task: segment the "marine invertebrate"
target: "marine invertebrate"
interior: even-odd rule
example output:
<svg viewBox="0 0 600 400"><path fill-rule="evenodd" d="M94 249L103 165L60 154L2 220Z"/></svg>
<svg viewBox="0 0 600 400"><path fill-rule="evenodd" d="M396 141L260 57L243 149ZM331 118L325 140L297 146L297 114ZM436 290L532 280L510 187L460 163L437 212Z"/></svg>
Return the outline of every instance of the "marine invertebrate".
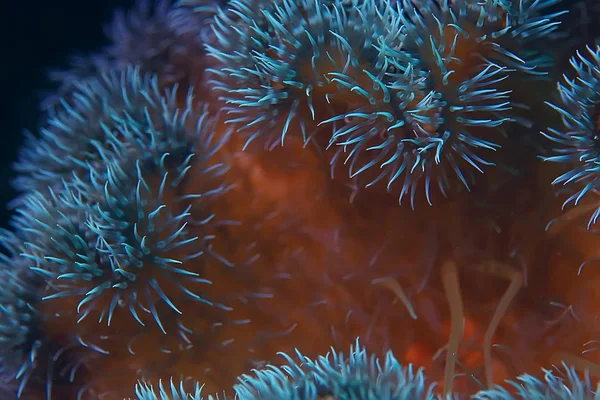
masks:
<svg viewBox="0 0 600 400"><path fill-rule="evenodd" d="M210 56L218 60L220 65L210 70L215 74L216 87L221 93L222 99L231 106L227 111L233 116L227 121L237 125L240 132L251 130L248 143L260 136L267 136L267 146L276 141L283 144L288 131L300 132L305 142L311 138L306 136L311 123L319 117L315 114L325 105L326 97L334 91L329 73L343 70L347 68L360 69L360 62L370 63L376 61L377 52L372 46L378 38L399 44L400 31L395 31L389 16L393 12L390 5L374 1L352 2L350 6L341 2L319 2L309 1L295 2L283 0L260 10L255 3L245 1L233 2L231 10L219 12L215 22L215 32L219 41L218 45L207 46ZM346 60L346 54L350 50L352 58ZM282 109L289 109L288 113L282 113Z"/></svg>
<svg viewBox="0 0 600 400"><path fill-rule="evenodd" d="M136 395L139 400L182 400L186 399L193 400L203 400L201 387L197 387L193 393L186 392L182 384L178 387L171 381L167 389L162 382L159 383L158 388L158 394L152 385L140 383L136 386Z"/></svg>
<svg viewBox="0 0 600 400"><path fill-rule="evenodd" d="M53 287L45 297L46 300L74 296L80 300L77 309L80 322L92 312L101 321L111 324L115 310L127 308L136 321L145 326L143 318L138 315L139 309L148 310L160 328L164 330L155 306L157 296L166 302L175 312L180 312L164 292L159 283L172 274L169 279L192 298L209 303L183 286L178 277L187 278L193 282L210 283L198 278L197 273L183 269L179 265L204 253L196 246L179 260L166 257L176 247L184 249L197 239L187 233L185 219L189 213L174 214L162 205L163 193L168 181L164 175L158 194L154 194L142 175L139 162L137 166L137 184L128 182L123 178L124 173L109 164L107 185L101 184L97 193L104 193L105 197L98 199L96 193L78 192L67 186L61 194L52 193L48 198L35 193L27 202L28 211L24 222L33 223L27 230L24 254L34 261L35 269L51 282ZM152 266L157 269L157 273L150 273L145 287L140 273ZM93 199L95 206L91 206L81 200L84 196ZM51 234L56 227L62 232L60 236ZM65 309L56 305L56 309Z"/></svg>
<svg viewBox="0 0 600 400"><path fill-rule="evenodd" d="M587 374L582 380L574 370L563 365L563 368L558 369L556 372L551 370L544 370L544 381L529 375L520 376L517 380L509 382L512 387L516 389L516 394L511 394L507 389L500 387L480 392L474 396L474 400L492 400L527 399L597 399L600 395L598 391L598 387L592 383L591 378Z"/></svg>
<svg viewBox="0 0 600 400"><path fill-rule="evenodd" d="M368 158L369 162L360 171L379 163L383 171L372 183L386 176L388 189L401 175L405 175L400 198L409 193L413 205L418 180L424 176L426 200L431 204L430 185L434 182L444 196L452 183L449 179L457 178L468 190L474 181L473 168L481 173L483 167L493 165L480 153L498 150L505 123L520 118L513 109L516 104L504 82L511 75L509 71L516 68L531 73L545 65L535 56L530 62L521 59L523 52L508 50L524 42L551 34L559 24L555 20L561 13L539 16L540 11L557 2L520 2L518 6L502 2L488 1L483 2L407 1L398 7L398 15L406 34L401 51L395 51L392 46L383 50L391 64L401 71L408 68L422 81L421 93L408 91L409 98L416 97L420 102L405 110L401 103L397 110L404 118L374 127L366 134L375 118L365 118L364 126L340 144L359 146L381 153ZM405 127L396 134L391 129ZM406 84L395 89L406 91ZM340 132L346 135L346 126Z"/></svg>
<svg viewBox="0 0 600 400"><path fill-rule="evenodd" d="M357 349L352 349L347 359L332 349L333 360L328 355L313 361L297 352L303 365L297 364L284 354L289 363L282 367L271 366L267 369L256 371L252 376L246 375L239 378L241 383L236 386L236 398L242 400L259 399L314 400L327 396L342 400L347 399L422 399L432 400L440 397L433 395L433 384L428 384L421 370L414 372L412 366L402 367L390 352L387 356L383 366L377 358L371 357L357 344ZM547 399L598 399L599 393L588 374L582 380L572 368L564 366L556 371L544 369L544 380L528 375L519 376L516 381L509 381L510 387L516 389L516 394L500 386L488 390L484 390L474 395L472 400ZM178 387L172 380L168 387L161 382L158 387L158 393L151 385L140 383L136 386L136 395L138 400L180 400L185 399L202 400L202 387L197 384L194 391L186 393L182 382Z"/></svg>
<svg viewBox="0 0 600 400"><path fill-rule="evenodd" d="M314 379L319 396L332 396L336 398L348 398L361 397L365 398L434 399L433 389L434 385L427 382L422 370L415 371L412 366L404 367L400 365L391 352L388 352L383 360L379 360L373 355L369 356L365 348L357 341L346 359L343 353L338 353L333 349L330 355L320 357L316 360L312 361L298 353L299 358L308 370L309 378ZM295 366L296 370L300 371L300 366ZM290 369L294 368L292 363Z"/></svg>
<svg viewBox="0 0 600 400"><path fill-rule="evenodd" d="M557 28L556 18L562 14L540 15L543 10L556 2L521 4L517 12L503 3L491 3L480 6L442 2L434 6L428 2L404 3L395 8L388 2L360 2L349 7L342 2L322 3L308 1L299 5L284 2L270 10L258 10L250 3L236 2L231 13L237 20L222 10L217 19L218 46L209 46L209 53L224 66L211 71L217 75L217 86L233 117L228 122L237 124L240 131L251 131L248 142L269 132L268 146L278 137L282 143L288 131L298 130L305 141L314 137L306 134L310 121L333 125L329 145L338 148L331 160L332 170L343 156L349 164L349 176L354 179L378 164L381 171L372 171L365 182L368 187L384 179L388 190L404 174L404 180L399 195L400 201L408 194L413 205L418 181L424 177L426 199L431 203L430 187L433 180L444 195L451 184L448 175L450 169L468 189L472 179L464 175L462 163L481 171L481 166L490 165L479 153L483 150L496 150L498 126L518 117L511 113L510 91L500 86L509 69L519 62L519 68L530 71L544 66L538 57L526 62L499 44L505 34L512 35L511 43L549 36ZM282 106L290 110L287 115L280 115ZM455 27L455 33L447 32L445 26ZM439 32L429 39L429 32ZM477 32L468 32L472 25Z"/></svg>
<svg viewBox="0 0 600 400"><path fill-rule="evenodd" d="M545 157L547 161L564 163L568 165L570 170L556 178L552 184L580 186L564 203L564 208L571 203L577 205L587 193L595 191L600 181L599 170L600 154L598 150L599 113L600 91L600 46L593 49L588 47L588 55L579 54L570 61L576 75L572 78L565 77L564 83L558 83L558 90L561 100L560 104L547 103L559 113L564 127L558 128L550 127L542 134L557 144L554 150L558 154ZM592 212L587 228L595 223L600 213L600 208L593 205L594 211L588 206L576 212Z"/></svg>
<svg viewBox="0 0 600 400"><path fill-rule="evenodd" d="M39 300L39 281L35 279L25 265L10 257L3 255L2 260L1 276L4 283L0 295L0 327L2 348L0 350L0 365L2 390L15 393L20 396L36 368L42 357L38 354L43 343L43 339L38 328L39 316L37 309L37 304ZM12 242L17 245L17 241L9 234L3 238L2 242L5 247Z"/></svg>
<svg viewBox="0 0 600 400"><path fill-rule="evenodd" d="M189 0L164 8L160 15L174 16L155 33L134 22L133 31L149 40L182 32L164 48L157 45L156 73L145 74L146 52L136 63L83 79L49 114L49 133L30 143L18 168L21 196L15 204L18 215L13 221L15 262L26 264L43 280L39 310L42 337L58 349L71 349L67 398L118 398L134 396L133 382L139 379L138 398L201 397L203 392L251 398L352 398L468 396L487 388L491 396L504 396L494 385L526 375L539 380L542 369L563 362L584 372L597 373L598 354L592 351L600 330L597 322L600 274L588 266L595 258L599 241L595 233L568 223L574 214L564 214L560 228L545 232L547 222L559 216L564 194L553 190L548 177L555 176L562 163L541 163L537 156L545 146L536 126L546 123L548 109L539 109L562 66L553 64L557 48L551 48L563 7L559 1L287 1L234 1L220 9L200 0ZM194 73L198 81L175 78L161 67L170 63L170 43L188 44L209 44ZM355 343L357 336L372 352L370 356L356 343L349 356L320 354ZM299 347L298 360L286 359L288 366L274 367L277 353L293 354ZM216 13L213 33L207 32L206 13ZM26 385L22 395L36 395L38 387ZM398 200L410 198L413 207L398 206ZM435 201L434 187L448 197ZM417 207L421 197L433 207ZM220 89L217 97L204 88ZM485 174L472 180L478 169Z"/></svg>
<svg viewBox="0 0 600 400"><path fill-rule="evenodd" d="M122 70L114 70L86 80L79 81L71 94L73 100L70 104L63 100L60 107L49 117L46 125L41 131L41 136L37 138L30 134L15 169L20 175L15 181L15 186L22 192L33 190L44 190L49 186L62 185L62 181L75 179L86 180L92 170L102 170L115 151L123 151L122 146L135 147L135 141L141 139L139 133L124 131L128 128L122 121L135 121L139 125L128 127L143 130L152 128L151 124L159 125L171 123L169 114L177 112L177 88L172 88L165 92L159 88L156 74L142 74L138 67L131 66Z"/></svg>
<svg viewBox="0 0 600 400"><path fill-rule="evenodd" d="M485 66L459 84L447 80L455 71L445 65L454 61L453 48L448 48L448 54L441 54L447 49L442 37L442 49L431 43L434 52L438 57L441 76L433 72L436 64L423 67L410 53L410 43L415 43L416 47L425 46L413 37L416 26L403 23L406 32L401 51L395 50L393 45L384 42L380 43L385 60L380 68L371 72L371 76L379 77L371 84L381 86L387 94L379 102L371 101L373 106L354 108L324 122L349 120L348 124L334 130L331 141L343 149L350 148L350 154L345 161L351 160L349 170L351 176L355 176L377 165L381 168L366 184L370 186L385 179L388 191L402 176L404 181L399 195L400 202L407 194L414 208L417 185L423 178L427 202L431 204L431 185L438 186L444 197L451 183L448 174L450 170L468 189L470 179L466 177L460 165L463 161L482 172L480 165L491 165L475 152L479 150L494 150L499 146L491 140L470 134L469 127L479 127L495 128L510 119L506 113L509 109L508 92L497 89L493 86L506 78L502 67L492 64ZM336 81L351 89L361 88L365 94L373 91L366 85L361 85L354 79L346 76ZM454 94L445 93L436 85L435 81L457 90ZM368 154L367 160L356 165L364 151ZM335 159L342 157L342 150L338 150ZM397 18L404 22L399 12Z"/></svg>
<svg viewBox="0 0 600 400"><path fill-rule="evenodd" d="M44 192L30 189L22 198L13 226L22 233L20 253L48 284L44 298L46 307L55 310L46 325L50 331L67 325L71 326L66 346L80 345L96 354L82 357L89 366L100 355L116 354L115 347L123 347L117 337L99 332L117 330L127 332L131 342L141 336L152 336L147 317L153 319L162 334L173 328L181 338L179 347L190 344L189 335L193 333L179 317L182 312L175 306L179 297L227 310L224 306L213 303L202 295L202 287L211 283L200 276L204 266L198 259L212 257L219 262L225 261L210 248L211 235L207 227L215 222L209 203L227 190L225 186L212 186L201 194L184 190L181 186L191 170L195 173L194 180L207 183L227 171L224 164L204 164L220 147L227 136L214 140L212 130L213 122L204 105L194 103L192 91L187 92L186 108L176 107L177 87L159 93L156 78L150 75L141 76L137 68L129 68L103 77L115 94L121 86L120 96L97 98L99 108L104 111L99 120L86 120L86 131L65 128L63 132L70 134L64 141L77 137L79 142L70 143L90 151L80 161L42 153L38 146L36 155L48 161L49 169L66 170L72 166L72 176L42 172L54 184ZM64 103L66 110L83 125L84 119ZM121 310L128 310L137 328L120 315ZM98 322L108 326L98 331L89 315ZM133 355L132 342L124 349ZM159 349L167 353L175 350L164 346ZM87 92L101 96L107 92ZM82 137L76 136L86 132L92 133ZM92 105L80 98L81 104Z"/></svg>
<svg viewBox="0 0 600 400"><path fill-rule="evenodd" d="M357 341L350 351L347 357L333 349L325 356L312 360L296 350L296 354L299 362L294 361L288 354L281 354L287 361L286 365L279 367L271 365L264 369L254 371L251 375L239 376L239 382L234 388L236 399L245 400L255 399L272 400L280 399L293 400L315 400L324 396L342 400L349 399L385 399L392 398L402 400L407 399L433 400L438 397L432 392L435 385L427 382L422 370L415 371L412 366L402 367L390 351L382 360L367 352ZM181 382L178 388L172 381L169 386L171 393L160 382L158 395L150 384L139 383L136 388L137 400L149 400L158 399L159 393L161 400L178 400L182 398L202 399L201 395L202 387L197 384L194 392L186 393Z"/></svg>
<svg viewBox="0 0 600 400"><path fill-rule="evenodd" d="M284 2L272 11L254 11L242 1L231 13L240 15L245 27L238 28L227 14L222 12L217 20L219 47L209 47L209 54L217 59L225 68L213 69L224 101L234 106L228 111L235 116L228 122L239 124L241 131L252 130L249 142L269 131L268 146L277 136L282 144L289 130L298 129L305 141L313 137L307 137L307 123L333 124L329 146L336 145L339 150L333 155L331 163L335 164L342 157L343 149L351 149L346 161L350 161L349 175L353 178L375 165L380 165L383 172L375 174L368 185L387 177L388 188L404 173L408 176L425 172L427 199L429 195L430 170L444 158L454 169L462 181L468 185L452 154L443 150L449 131L442 126L438 135L433 134L446 117L440 115L446 105L439 92L432 90L428 75L404 49L410 39L419 44L409 33L417 28L407 24L400 11L388 3L360 2L351 7L341 2L321 3L309 1L298 5ZM456 113L466 112L465 116L457 116L462 125L496 127L510 118L501 114L509 110L506 91L493 89L493 85L503 80L501 67L491 64L472 75L460 88L461 96L455 96L464 103L447 105ZM469 147L496 148L491 141L481 140L461 132L455 150L459 157L474 165L486 162L471 151ZM409 192L414 203L415 181L406 177L399 199ZM438 182L443 192L448 185L444 167ZM367 148L370 152L367 162L361 163L360 156ZM282 107L290 108L287 116L278 115ZM485 115L478 118L466 116L477 113ZM445 55L447 62L452 62L452 55ZM487 110L494 118L485 118ZM234 48L241 43L244 51ZM256 114L254 107L264 111Z"/></svg>
<svg viewBox="0 0 600 400"><path fill-rule="evenodd" d="M31 264L29 259L20 255L23 245L23 230L18 236L11 232L3 230L1 234L3 250L1 256L0 273L3 283L0 297L0 395L4 398L38 399L40 395L47 398L66 396L71 392L70 388L79 378L76 373L80 366L73 358L73 352L67 347L62 346L44 333L43 327L47 317L41 309L45 282L29 268Z"/></svg>

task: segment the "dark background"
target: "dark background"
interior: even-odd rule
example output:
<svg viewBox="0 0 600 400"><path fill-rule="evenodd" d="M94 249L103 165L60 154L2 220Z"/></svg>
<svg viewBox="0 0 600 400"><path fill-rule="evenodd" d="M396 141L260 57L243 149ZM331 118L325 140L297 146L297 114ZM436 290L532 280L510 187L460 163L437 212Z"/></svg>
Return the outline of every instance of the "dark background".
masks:
<svg viewBox="0 0 600 400"><path fill-rule="evenodd" d="M0 133L2 140L0 147L0 227L6 227L10 213L5 204L16 196L9 183L14 175L11 166L16 159L22 140L22 130L37 131L39 120L39 103L44 93L52 90L53 86L47 78L48 71L52 69L65 68L68 64L68 57L74 54L90 52L106 44L103 27L111 18L116 8L129 8L134 4L134 0L53 0L47 1L35 0L33 1L3 1L0 10L0 19L2 47L0 54Z"/></svg>
<svg viewBox="0 0 600 400"><path fill-rule="evenodd" d="M45 92L51 91L53 86L47 78L47 74L50 69L64 68L68 66L68 59L70 55L90 52L106 44L103 26L109 22L115 10L119 8L130 9L133 5L135 0L49 0L11 1L5 0L0 9L0 35L2 46L0 56L0 114L0 133L2 140L0 147L0 227L6 227L10 212L4 205L16 196L10 185L13 175L11 165L16 159L22 140L22 130L37 131L39 120L39 102ZM571 28L577 31L593 29L600 30L600 0L563 0L568 5L576 2L587 10L593 8L598 13L583 19L579 10L571 13L572 18Z"/></svg>

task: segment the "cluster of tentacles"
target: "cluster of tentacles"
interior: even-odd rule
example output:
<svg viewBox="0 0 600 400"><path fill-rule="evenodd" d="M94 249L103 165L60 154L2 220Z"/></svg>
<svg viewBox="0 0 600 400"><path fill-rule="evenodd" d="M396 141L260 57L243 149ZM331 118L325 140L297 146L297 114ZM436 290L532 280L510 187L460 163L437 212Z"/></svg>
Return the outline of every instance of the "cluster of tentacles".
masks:
<svg viewBox="0 0 600 400"><path fill-rule="evenodd" d="M57 92L44 100L40 131L29 136L15 168L17 196L10 230L2 231L0 306L0 397L30 399L104 399L174 400L211 398L310 400L471 398L476 399L600 399L595 378L600 377L600 259L597 223L600 216L600 47L584 47L590 38L573 28L569 11L592 7L560 0L184 0L141 1L132 12L118 14L107 30L111 44L94 55L75 59L71 70L52 73Z"/></svg>

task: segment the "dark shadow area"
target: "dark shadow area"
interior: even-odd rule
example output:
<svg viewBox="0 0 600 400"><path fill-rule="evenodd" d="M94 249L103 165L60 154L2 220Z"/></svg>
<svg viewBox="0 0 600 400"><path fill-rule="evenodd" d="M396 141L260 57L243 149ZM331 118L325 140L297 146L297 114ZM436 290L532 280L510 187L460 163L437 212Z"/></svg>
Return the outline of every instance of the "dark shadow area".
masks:
<svg viewBox="0 0 600 400"><path fill-rule="evenodd" d="M2 105L2 145L0 149L0 228L7 225L10 213L6 205L16 194L10 184L14 176L11 165L15 162L22 142L24 129L36 133L40 122L39 104L46 94L52 92L53 86L47 78L49 70L68 67L69 57L75 54L84 54L94 50L106 43L103 29L104 23L109 22L116 8L130 8L134 0L111 0L93 1L57 0L53 1L20 2L16 1L5 2L2 7L2 13L4 18L2 35L3 41L1 69Z"/></svg>

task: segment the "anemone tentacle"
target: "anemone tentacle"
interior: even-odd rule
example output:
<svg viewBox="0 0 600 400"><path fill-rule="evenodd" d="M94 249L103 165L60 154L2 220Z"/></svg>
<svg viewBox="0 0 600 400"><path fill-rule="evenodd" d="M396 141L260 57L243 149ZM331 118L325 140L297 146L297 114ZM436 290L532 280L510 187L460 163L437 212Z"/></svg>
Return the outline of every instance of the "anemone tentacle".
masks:
<svg viewBox="0 0 600 400"><path fill-rule="evenodd" d="M593 49L588 47L588 55L579 54L571 59L571 64L574 70L575 76L570 79L566 74L563 82L557 85L560 100L559 104L547 103L550 107L559 113L563 126L559 128L551 127L541 134L556 144L554 151L555 155L544 157L545 161L564 163L568 166L569 170L555 179L553 184L558 185L578 186L574 193L565 202L563 208L571 204L577 205L589 192L596 192L600 183L600 152L598 135L600 131L599 121L600 109L600 46ZM588 224L588 228L595 224L600 214L600 206L592 214Z"/></svg>
<svg viewBox="0 0 600 400"><path fill-rule="evenodd" d="M494 164L484 159L479 153L498 149L501 126L512 119L511 112L510 90L504 90L500 85L508 76L509 69L489 61L479 60L473 65L465 59L459 48L470 36L459 25L459 19L448 6L439 8L428 2L419 4L421 8L405 4L403 9L399 6L391 24L402 28L403 38L400 46L380 39L376 46L383 61L364 71L373 79L364 81L338 79L342 90L353 90L365 94L369 102L326 121L340 121L341 127L334 127L333 142L350 151L345 161L350 161L350 175L355 176L377 165L381 171L373 172L367 181L368 187L385 178L388 190L404 175L399 197L401 201L408 194L413 208L418 184L423 178L427 201L431 204L431 184L437 185L445 197L448 188L453 185L451 172L468 190L473 179L471 171L465 171L465 165L483 173L482 167ZM358 162L363 152L367 161Z"/></svg>
<svg viewBox="0 0 600 400"><path fill-rule="evenodd" d="M389 25L393 11L389 3L373 0L351 3L351 7L340 1L323 2L308 0L297 2L289 0L281 0L260 10L246 2L233 2L230 13L221 12L216 18L215 33L219 41L219 46L207 46L209 54L222 64L223 68L213 68L215 88L223 93L222 98L229 106L230 117L228 122L237 124L241 131L251 131L248 143L261 136L267 135L269 141L283 143L289 130L300 131L305 141L311 139L306 136L309 124L316 120L316 103L327 106L329 95L334 92L332 76L327 76L331 72L337 72L342 75L361 70L361 63L377 62L377 52L373 45L382 37L398 46L402 35L399 27Z"/></svg>
<svg viewBox="0 0 600 400"><path fill-rule="evenodd" d="M114 71L102 74L99 78L95 78L78 82L73 97L73 103L69 104L65 99L61 103L61 108L50 116L38 139L29 134L28 141L14 169L20 174L14 183L20 191L37 190L45 190L47 186L62 186L62 180L85 179L92 169L102 170L113 152L124 151L123 147L132 146L138 138L133 132L121 129L125 127L122 121L136 121L138 130L147 130L157 126L163 129L168 128L174 115L178 115L177 100L177 87L164 91L160 90L156 74L141 74L138 67L132 66L122 71ZM182 115L188 115L190 110L185 110Z"/></svg>
<svg viewBox="0 0 600 400"><path fill-rule="evenodd" d="M40 353L44 345L39 326L41 318L37 309L37 305L41 299L41 282L29 272L23 259L16 257L7 257L3 255L0 267L0 277L3 283L0 292L0 387L15 393L19 398L23 394L30 379L43 362L43 357ZM6 243L4 237L2 242Z"/></svg>
<svg viewBox="0 0 600 400"><path fill-rule="evenodd" d="M410 22L424 27L423 18L434 16L447 25L454 26L479 43L479 55L501 65L518 70L530 75L546 75L553 62L548 57L547 53L539 44L544 40L551 44L563 35L560 31L561 18L567 11L554 11L553 7L563 0L520 0L516 1L496 0L475 1L471 0L436 0L432 1L412 0L402 0L403 8Z"/></svg>
<svg viewBox="0 0 600 400"><path fill-rule="evenodd" d="M329 355L321 356L314 360L303 355L296 349L297 362L284 352L280 354L288 363L280 367L271 365L262 369L254 370L252 374L243 375L238 378L239 382L233 389L235 394L232 398L243 400L315 400L325 398L333 398L341 400L367 400L386 399L409 400L435 400L441 398L434 393L435 384L427 382L423 369L415 370L412 365L402 366L390 351L382 361L369 353L357 341L347 356L333 349ZM150 384L141 382L136 385L136 395L138 400L178 400L186 398L201 400L201 386L196 385L196 390L187 394L183 388L183 382L178 386L171 381L170 392L160 382L158 394ZM222 399L226 400L229 396L223 395Z"/></svg>
<svg viewBox="0 0 600 400"><path fill-rule="evenodd" d="M184 281L195 285L212 283L200 277L199 272L185 268L194 260L197 266L200 257L207 256L211 236L202 237L192 236L187 225L190 220L192 205L188 205L179 211L165 205L164 193L179 180L179 175L171 180L164 164L168 158L164 155L159 182L158 189L154 189L144 175L141 162L137 162L135 167L136 173L132 176L116 163L109 166L106 183L93 181L96 189L104 189L105 197L96 204L95 211L89 222L89 229L102 239L100 247L107 255L111 264L112 276L108 281L102 282L88 292L79 305L90 303L86 308L93 309L95 299L103 295L108 288L118 289L112 296L111 308L123 300L129 305L131 314L139 323L143 324L136 310L139 301L146 301L142 309L148 309L161 329L165 330L154 305L156 296L166 302L174 312L181 313L165 293L159 282L166 280L174 284L191 299L212 306L212 302L184 286ZM141 288L138 282L138 273L150 267L154 272ZM175 251L182 256L178 259L173 259L171 254ZM183 164L177 169L185 171L189 165ZM106 317L110 320L112 316L110 312Z"/></svg>
<svg viewBox="0 0 600 400"><path fill-rule="evenodd" d="M586 373L583 378L579 376L575 370L563 364L561 368L557 368L557 371L543 369L544 375L544 379L542 380L530 375L526 374L519 376L516 381L509 381L510 389L498 386L492 389L482 391L472 396L473 400L515 400L519 399L524 400L542 399L565 400L596 400L600 399L600 385L592 383L590 376Z"/></svg>
<svg viewBox="0 0 600 400"><path fill-rule="evenodd" d="M192 261L211 254L208 244L213 236L200 238L190 235L188 222L192 222L189 205L177 211L165 206L163 196L181 176L170 178L165 164L169 154L165 154L159 166L163 171L156 193L143 174L141 164L137 161L133 176L116 163L109 165L106 174L99 177L92 175L91 184L79 190L76 185L65 185L64 190L44 196L38 192L29 194L14 223L25 236L24 255L35 263L33 270L53 283L51 293L46 296L47 300L74 296L80 299L77 310L80 322L92 312L109 325L117 309L127 307L135 320L144 325L143 319L138 313L138 309L151 314L161 330L165 330L154 304L161 298L175 313L181 313L165 293L159 282L166 280L176 286L192 300L211 305L210 301L184 286L185 281L196 286L211 283L200 277L199 273L185 268ZM140 282L138 272L152 269L149 282ZM210 216L195 224L209 223L214 218ZM169 256L175 250L181 256L176 260ZM184 199L193 200L198 196L185 194ZM187 163L174 169L185 172ZM62 235L52 234L57 227Z"/></svg>
<svg viewBox="0 0 600 400"><path fill-rule="evenodd" d="M227 190L223 184L207 193L186 192L183 188L194 160L196 166L205 166L201 179L220 178L228 168L223 164L206 165L207 160L227 141L226 135L216 142L213 133L213 119L208 117L205 106L193 104L193 94L188 92L186 106L183 110L174 107L175 89L167 92L167 99L153 98L143 89L147 86L158 90L149 77L148 84L142 86L139 80L132 86L143 90L132 94L145 98L155 109L143 108L110 116L111 130L103 124L102 128L111 144L111 151L99 154L98 165L82 176L74 175L71 182L64 181L61 190L50 189L47 197L38 192L26 197L26 206L20 209L16 224L17 229L29 232L27 255L38 264L34 269L49 279L59 281L48 299L69 296L81 296L77 310L82 321L92 311L99 313L99 319L110 323L116 309L127 306L135 320L144 325L136 310L142 300L146 302L142 309L150 312L160 328L164 330L154 304L159 297L176 313L180 312L165 293L154 274L160 275L192 299L211 305L210 301L182 285L181 278L197 286L211 283L199 277L199 273L182 267L191 263L202 265L201 258L213 256L224 261L211 250L210 241L213 235L204 228L216 219L210 212L210 201ZM151 277L146 286L139 287L138 272L150 269L156 272L144 272ZM52 229L57 225L65 235L48 241ZM122 97L126 107L131 100L125 90ZM97 310L98 303L103 304L102 310ZM131 77L121 74L122 80ZM36 222L29 226L31 218Z"/></svg>
<svg viewBox="0 0 600 400"><path fill-rule="evenodd" d="M172 24L178 34L183 34L191 32L199 36L201 43L207 44L214 43L215 39L211 26L215 17L222 8L226 6L229 0L178 0L175 4L172 11Z"/></svg>
<svg viewBox="0 0 600 400"><path fill-rule="evenodd" d="M136 385L135 394L138 400L203 400L206 398L202 396L202 386L197 385L193 392L187 392L184 388L183 382L182 381L178 387L171 379L168 388L161 380L158 385L158 393L151 384L140 382ZM211 395L208 399L212 399ZM222 400L226 400L225 396Z"/></svg>

